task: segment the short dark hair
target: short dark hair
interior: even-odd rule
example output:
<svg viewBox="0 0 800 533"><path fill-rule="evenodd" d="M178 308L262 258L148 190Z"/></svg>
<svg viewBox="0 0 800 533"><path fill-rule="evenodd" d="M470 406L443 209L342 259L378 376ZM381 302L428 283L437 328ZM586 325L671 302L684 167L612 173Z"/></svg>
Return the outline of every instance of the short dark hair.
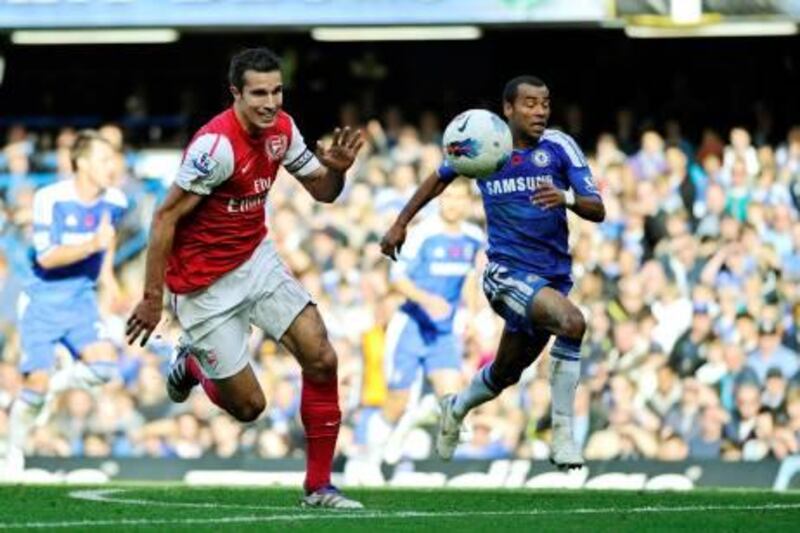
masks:
<svg viewBox="0 0 800 533"><path fill-rule="evenodd" d="M87 156L91 149L93 142L100 142L111 146L110 142L99 134L96 130L86 129L78 132L77 136L70 150L70 158L74 170L77 170L77 160Z"/></svg>
<svg viewBox="0 0 800 533"><path fill-rule="evenodd" d="M252 70L258 72L268 72L280 70L281 62L279 56L269 49L264 47L241 50L231 58L228 75L229 83L241 91L244 85L244 75L247 70Z"/></svg>
<svg viewBox="0 0 800 533"><path fill-rule="evenodd" d="M503 91L503 102L505 102L513 104L517 96L519 86L525 84L537 87L544 87L547 85L539 78L532 75L522 75L514 78L507 82Z"/></svg>

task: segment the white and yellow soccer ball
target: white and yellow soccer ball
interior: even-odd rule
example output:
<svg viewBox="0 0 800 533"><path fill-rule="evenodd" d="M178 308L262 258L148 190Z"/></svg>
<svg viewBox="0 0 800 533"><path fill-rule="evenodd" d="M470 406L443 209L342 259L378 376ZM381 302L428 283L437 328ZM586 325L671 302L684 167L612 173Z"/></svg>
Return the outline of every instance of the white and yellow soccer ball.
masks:
<svg viewBox="0 0 800 533"><path fill-rule="evenodd" d="M443 147L446 158L452 168L461 175L479 179L486 178L500 169L510 157L513 146L511 133L505 121L490 111L482 109L470 109L456 116L448 125L443 136Z"/></svg>

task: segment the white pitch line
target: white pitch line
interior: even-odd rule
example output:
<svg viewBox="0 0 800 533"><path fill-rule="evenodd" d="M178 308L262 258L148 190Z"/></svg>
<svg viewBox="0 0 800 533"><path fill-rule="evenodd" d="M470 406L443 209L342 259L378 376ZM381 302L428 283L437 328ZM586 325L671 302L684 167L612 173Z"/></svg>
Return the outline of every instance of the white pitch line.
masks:
<svg viewBox="0 0 800 533"><path fill-rule="evenodd" d="M427 518L485 516L510 516L572 514L614 514L637 513L703 512L716 510L735 511L800 509L800 503L786 504L745 505L731 506L716 505L708 506L648 507L642 507L625 509L617 508L586 508L551 510L539 509L511 511L451 511L447 512L401 511L393 512L385 511L343 512L332 511L299 514L206 518L160 519L81 520L56 522L44 522L0 523L0 528L17 529L26 528L37 529L79 527L181 525L245 523L299 521L342 519L358 519Z"/></svg>
<svg viewBox="0 0 800 533"><path fill-rule="evenodd" d="M83 490L73 491L69 493L69 497L76 499L107 503L115 503L133 505L162 506L173 507L203 508L216 509L226 508L235 509L268 510L286 511L288 508L284 506L250 505L242 504L228 504L208 502L167 502L155 500L137 499L132 498L112 497L111 495L123 492L131 489L101 489L99 490Z"/></svg>
<svg viewBox="0 0 800 533"><path fill-rule="evenodd" d="M261 516L218 517L171 519L140 519L90 520L47 522L0 523L0 528L49 528L119 526L136 526L249 523L294 521L301 520L305 521L339 519L367 519L467 517L472 516L519 516L575 514L678 513L689 512L793 510L800 509L800 502L751 505L718 505L665 507L661 506L647 506L628 508L613 508L535 509L500 511L373 511L353 512L341 511L281 514ZM107 503L117 503L137 505L160 505L178 507L229 508L255 508L263 510L278 509L288 511L290 507L267 507L206 503L161 502L155 501L111 497L109 494L121 492L128 489L102 489L104 490L73 491L68 495L74 498Z"/></svg>

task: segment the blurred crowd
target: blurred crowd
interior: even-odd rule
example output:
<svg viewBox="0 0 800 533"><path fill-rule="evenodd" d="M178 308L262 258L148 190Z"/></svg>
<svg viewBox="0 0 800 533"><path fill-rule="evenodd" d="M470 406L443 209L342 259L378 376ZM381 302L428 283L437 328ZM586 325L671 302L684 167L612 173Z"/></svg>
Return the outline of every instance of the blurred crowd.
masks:
<svg viewBox="0 0 800 533"><path fill-rule="evenodd" d="M582 382L577 393L575 433L590 460L639 458L757 460L797 453L800 446L800 283L800 128L792 129L779 144L755 143L746 129L704 133L697 143L683 137L674 123L663 131L647 128L636 143L619 143L613 134L602 134L593 145L582 140L608 213L600 226L570 216L575 285L571 297L587 315ZM288 174L279 177L268 199L270 233L288 266L317 300L339 358L340 398L344 421L338 449L348 457L369 456L369 418L379 412L387 394L382 364L385 326L400 302L388 280L389 260L381 256L378 241L415 189L440 163L441 118L430 112L408 122L396 108L363 125L345 107L340 122L363 127L369 140L351 172L343 196L333 205L316 204ZM147 176L136 170L139 151L130 151L118 126L103 128L120 150L118 181L134 205L120 241L131 250L116 264L121 293L99 296L110 336L117 346L122 380L97 391L71 390L60 396L28 441L28 454L59 456L229 457L246 454L262 457L303 457L303 434L299 419L299 367L282 347L254 330L251 341L252 357L269 401L264 415L252 425L240 425L211 404L198 389L186 404L171 404L165 393L165 376L171 350L179 332L167 313L159 335L145 349L125 345L122 324L143 290L143 244L153 207L172 178ZM20 387L15 304L28 272L32 198L35 188L69 173L66 151L75 132L67 127L55 135L11 127L0 164L0 441L8 429L6 411ZM457 449L456 458L547 458L550 433L550 394L545 353L516 386L472 413L470 438ZM465 381L493 357L503 325L481 297L481 310L471 322L457 318L457 330L464 340L463 373ZM432 424L410 433L403 453L410 458L432 457ZM470 219L481 225L485 219L477 192ZM434 204L417 218L437 215Z"/></svg>

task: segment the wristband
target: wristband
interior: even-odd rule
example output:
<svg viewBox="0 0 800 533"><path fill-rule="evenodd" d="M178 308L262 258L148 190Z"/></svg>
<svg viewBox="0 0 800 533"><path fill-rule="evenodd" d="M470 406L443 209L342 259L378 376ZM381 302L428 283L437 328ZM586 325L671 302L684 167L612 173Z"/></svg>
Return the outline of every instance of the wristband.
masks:
<svg viewBox="0 0 800 533"><path fill-rule="evenodd" d="M565 205L568 207L572 207L575 205L576 201L575 194L573 190L572 189L568 189L564 191L564 195Z"/></svg>

